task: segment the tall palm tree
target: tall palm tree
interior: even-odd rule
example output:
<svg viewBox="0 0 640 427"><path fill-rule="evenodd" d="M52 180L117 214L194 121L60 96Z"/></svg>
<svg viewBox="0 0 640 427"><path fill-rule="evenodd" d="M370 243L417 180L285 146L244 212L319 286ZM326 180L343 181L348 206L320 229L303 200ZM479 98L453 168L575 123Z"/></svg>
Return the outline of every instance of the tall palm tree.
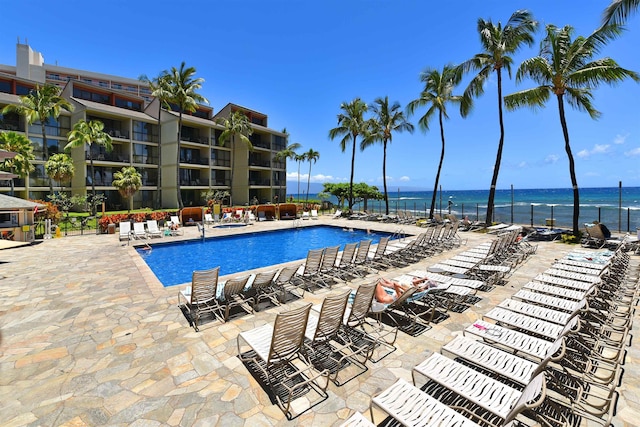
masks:
<svg viewBox="0 0 640 427"><path fill-rule="evenodd" d="M168 80L168 75L166 71L151 80L145 75L140 76L138 79L148 84L151 91L152 96L158 99L158 117L157 121L158 133L158 164L162 166L162 139L160 130L162 123L161 112L163 108L170 109L169 99L170 95ZM157 178L157 185L156 204L158 208L162 208L162 173L159 171Z"/></svg>
<svg viewBox="0 0 640 427"><path fill-rule="evenodd" d="M179 209L183 209L183 204L180 185L180 158L182 127L183 113L192 113L196 111L198 104L204 103L208 103L208 100L196 91L201 90L204 79L195 77L196 69L193 67L187 67L183 60L179 69L172 67L170 71L165 71L161 73L162 78L159 82L163 97L168 105L177 108L179 114L177 138L176 171L176 177L177 199Z"/></svg>
<svg viewBox="0 0 640 427"><path fill-rule="evenodd" d="M306 158L304 154L296 154L294 158L298 165L297 178L297 190L298 200L300 197L300 171L301 163L306 160L304 159Z"/></svg>
<svg viewBox="0 0 640 427"><path fill-rule="evenodd" d="M225 128L219 137L219 142L222 147L229 141L231 144L232 165L231 172L231 186L233 186L235 163L235 157L236 136L239 137L241 142L247 144L249 151L253 150L253 146L249 138L253 132L248 118L241 110L237 110L232 113L228 119L224 118L219 118L218 123L223 125ZM230 204L232 204L233 191L231 191Z"/></svg>
<svg viewBox="0 0 640 427"><path fill-rule="evenodd" d="M368 105L359 98L356 98L350 102L344 102L339 106L342 111L337 117L338 126L329 131L329 136L332 140L342 135L339 146L344 153L351 138L352 140L352 146L351 167L349 189L349 211L351 211L353 206L353 183L355 163L356 143L358 136L364 135L367 131L368 124L363 115L367 113Z"/></svg>
<svg viewBox="0 0 640 427"><path fill-rule="evenodd" d="M630 16L637 12L637 11L640 6L640 0L612 0L611 4L605 9L603 16L603 26L611 24L616 24L620 25L624 24L628 16Z"/></svg>
<svg viewBox="0 0 640 427"><path fill-rule="evenodd" d="M361 151L373 144L379 142L383 144L383 160L382 171L384 191L384 197L387 216L389 213L389 207L386 175L386 165L387 145L392 142L392 137L394 132L399 133L405 131L413 133L414 127L407 119L402 111L399 102L394 102L390 107L388 96L376 98L370 108L374 116L370 122L370 129L361 143Z"/></svg>
<svg viewBox="0 0 640 427"><path fill-rule="evenodd" d="M75 173L75 168L72 160L70 156L64 153L60 153L58 154L53 154L44 165L46 174L52 179L60 183L60 185L64 192L64 183L72 178Z"/></svg>
<svg viewBox="0 0 640 427"><path fill-rule="evenodd" d="M95 202L96 198L95 183L95 177L93 153L91 148L93 144L104 147L108 153L113 150L112 140L109 134L103 131L104 127L104 123L98 120L92 120L88 122L84 120L81 120L74 125L72 130L68 133L68 144L64 147L67 149L87 146L89 155L91 175L92 199L92 215L95 215Z"/></svg>
<svg viewBox="0 0 640 427"><path fill-rule="evenodd" d="M24 135L13 132L0 132L0 149L15 153L15 156L11 158L6 158L0 161L0 170L12 173L20 178L25 178L34 168L32 162L35 158L31 141ZM14 195L14 181L12 177L11 182L11 195Z"/></svg>
<svg viewBox="0 0 640 427"><path fill-rule="evenodd" d="M533 35L537 27L537 23L530 12L523 10L519 10L513 13L504 28L500 22L496 25L492 21L478 20L477 28L483 51L461 65L463 72L479 71L472 79L464 93L464 97L461 107L461 112L464 118L472 109L472 98L483 95L485 84L495 70L497 79L498 109L500 136L487 205L486 223L490 224L493 219L493 213L495 194L502 154L504 141L503 105L502 88L502 70L505 69L511 78L511 66L514 60L510 55L514 54L525 44L532 47L534 40Z"/></svg>
<svg viewBox="0 0 640 427"><path fill-rule="evenodd" d="M307 186L307 190L305 203L308 203L308 199L310 187L310 183L311 169L312 163L314 163L319 159L320 155L320 153L311 148L308 151L303 154L305 161L309 161L309 172Z"/></svg>
<svg viewBox="0 0 640 427"><path fill-rule="evenodd" d="M8 105L3 109L3 113L13 111L24 116L29 125L39 122L41 127L41 132L43 144L43 160L48 160L48 147L46 135L46 126L51 118L57 119L60 115L62 109L71 112L74 108L67 100L60 96L61 89L54 85L48 83L42 86L36 85L36 88L27 95L21 96L19 105ZM53 194L53 183L49 181L50 194Z"/></svg>
<svg viewBox="0 0 640 427"><path fill-rule="evenodd" d="M126 166L113 174L114 179L112 185L118 190L122 197L129 200L129 207L128 211L130 212L133 207L133 196L142 186L142 181L141 174L132 166L126 167Z"/></svg>
<svg viewBox="0 0 640 427"><path fill-rule="evenodd" d="M419 125L424 132L429 131L429 122L437 111L439 123L441 140L441 153L433 190L432 199L430 207L429 218L433 218L435 208L437 191L443 162L445 154L445 138L443 120L449 118L447 111L447 104L462 104L462 97L453 94L454 87L460 82L462 75L460 68L449 65L445 65L441 71L434 69L427 69L421 73L420 80L424 83L424 87L418 99L411 101L408 105L408 111L411 116L418 107L428 106L428 110L419 120Z"/></svg>
<svg viewBox="0 0 640 427"><path fill-rule="evenodd" d="M303 146L299 142L290 144L284 149L276 153L274 159L277 161L285 161L289 159L295 160L297 155L296 151ZM286 134L286 129L282 132Z"/></svg>
<svg viewBox="0 0 640 427"><path fill-rule="evenodd" d="M578 222L579 218L579 191L576 177L574 160L571 149L565 114L564 100L565 96L569 105L581 111L586 111L594 120L601 116L592 103L593 95L592 90L603 84L613 85L627 78L639 81L640 76L635 72L622 68L612 58L592 59L606 44L621 34L621 26L613 25L602 27L587 37L578 37L572 40L573 29L570 25L560 28L547 24L545 37L541 43L539 56L523 61L516 74L516 81L519 82L528 77L540 86L514 93L505 97L505 104L508 109L512 110L522 106L541 107L548 101L552 94L556 96L569 166L574 198L573 217L573 234L577 236L579 232Z"/></svg>

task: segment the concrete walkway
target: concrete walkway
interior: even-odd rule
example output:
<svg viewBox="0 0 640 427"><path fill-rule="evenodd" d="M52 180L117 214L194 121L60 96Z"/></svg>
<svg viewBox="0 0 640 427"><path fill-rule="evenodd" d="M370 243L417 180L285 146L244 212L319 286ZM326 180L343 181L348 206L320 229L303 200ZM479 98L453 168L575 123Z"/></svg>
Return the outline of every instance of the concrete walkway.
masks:
<svg viewBox="0 0 640 427"><path fill-rule="evenodd" d="M117 235L82 236L48 240L36 245L0 251L0 426L161 426L254 426L293 425L316 426L337 425L355 411L366 412L372 395L392 384L398 376L410 380L411 368L525 283L575 247L551 242L540 243L537 253L516 271L507 284L488 293L479 292L482 301L462 314L451 313L451 317L416 338L400 333L396 351L376 364L370 364L367 372L342 387L329 386L329 399L293 421L287 421L237 357L236 340L238 333L274 320L277 311L300 305L301 301L237 318L225 324L216 321L204 324L199 333L194 332L177 306L178 287L164 288L130 245L120 243ZM615 425L636 426L640 418L639 349L635 344L628 352ZM386 278L430 265L489 239L488 234L460 233L468 241L467 245L402 269L382 273ZM322 218L318 221L301 221L302 227L325 223L346 227L398 230L398 225ZM242 230L206 229L207 236L290 227L292 222L259 222ZM305 295L307 301L320 302L327 292ZM195 238L198 234L195 226L186 229L184 238ZM416 234L423 229L403 225L405 232ZM640 324L635 314L634 334Z"/></svg>

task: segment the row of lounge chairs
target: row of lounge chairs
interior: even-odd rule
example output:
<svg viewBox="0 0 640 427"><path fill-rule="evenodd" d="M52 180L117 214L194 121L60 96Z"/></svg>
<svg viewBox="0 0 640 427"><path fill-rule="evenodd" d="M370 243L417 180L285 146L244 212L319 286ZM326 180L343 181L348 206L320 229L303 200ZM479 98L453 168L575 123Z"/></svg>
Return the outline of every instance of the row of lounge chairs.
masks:
<svg viewBox="0 0 640 427"><path fill-rule="evenodd" d="M596 262L593 252L584 254L575 251L535 278L526 286L476 321L450 342L412 369L413 385L401 379L371 399L370 414L373 421L376 408L404 425L502 426L517 421L535 422L548 426L580 425L582 419L601 425L610 425L617 398L617 387L621 378L634 308L638 298L638 275L640 271L636 261L631 272L628 267L630 258L619 250L605 264ZM360 414L356 414L343 425L372 425Z"/></svg>
<svg viewBox="0 0 640 427"><path fill-rule="evenodd" d="M148 220L145 222L134 222L132 227L132 223L128 221L122 222L119 223L119 241L128 240L126 241L145 239L155 237L161 237L165 234L160 228L156 220ZM178 229L169 228L171 233L173 235L178 234ZM172 221L175 218L176 224L180 223L176 216L172 217Z"/></svg>

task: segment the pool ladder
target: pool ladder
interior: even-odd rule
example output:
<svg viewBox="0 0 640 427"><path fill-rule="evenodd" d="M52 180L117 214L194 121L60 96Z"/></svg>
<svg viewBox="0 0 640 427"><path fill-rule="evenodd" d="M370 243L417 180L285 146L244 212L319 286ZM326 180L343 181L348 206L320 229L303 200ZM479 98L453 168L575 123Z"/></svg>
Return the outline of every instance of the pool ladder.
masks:
<svg viewBox="0 0 640 427"><path fill-rule="evenodd" d="M406 236L405 230L401 228L399 229L398 229L391 235L390 240L403 240Z"/></svg>

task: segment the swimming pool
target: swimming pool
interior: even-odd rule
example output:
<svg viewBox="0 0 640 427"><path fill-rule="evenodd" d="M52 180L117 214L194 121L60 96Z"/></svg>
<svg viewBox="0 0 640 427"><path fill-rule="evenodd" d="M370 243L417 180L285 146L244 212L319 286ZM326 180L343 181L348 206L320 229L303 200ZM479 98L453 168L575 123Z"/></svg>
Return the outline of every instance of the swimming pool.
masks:
<svg viewBox="0 0 640 427"><path fill-rule="evenodd" d="M369 234L364 230L355 229L345 230L337 227L320 225L318 226L260 232L229 236L208 238L203 241L199 240L154 244L152 250L136 249L140 255L165 287L190 282L193 270L203 270L220 266L220 276L306 258L308 250L340 245L342 250L345 244L366 239L372 240L372 244L376 244L381 237L390 235L390 233L376 232Z"/></svg>

